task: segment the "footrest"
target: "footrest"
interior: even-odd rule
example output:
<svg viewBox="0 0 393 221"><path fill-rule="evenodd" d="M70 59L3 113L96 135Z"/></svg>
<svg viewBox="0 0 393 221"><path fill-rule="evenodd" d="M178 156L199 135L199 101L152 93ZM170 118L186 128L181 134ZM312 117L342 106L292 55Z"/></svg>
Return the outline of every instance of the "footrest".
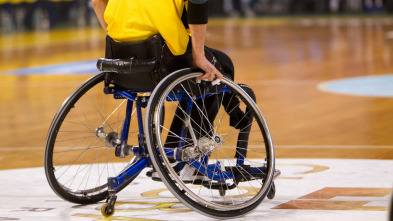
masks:
<svg viewBox="0 0 393 221"><path fill-rule="evenodd" d="M206 181L202 182L201 185L202 185L206 188L210 189L223 190L229 190L234 189L237 185L238 184L234 183L230 185L229 185L225 183L216 183L218 182L211 183L210 181L210 183Z"/></svg>
<svg viewBox="0 0 393 221"><path fill-rule="evenodd" d="M267 169L265 166L261 167L252 167L248 165L238 165L240 166L232 167L226 167L225 170L228 171L233 171L233 174L234 172L236 178L235 179L239 182L241 182L249 180L262 179L266 178L267 170Z"/></svg>

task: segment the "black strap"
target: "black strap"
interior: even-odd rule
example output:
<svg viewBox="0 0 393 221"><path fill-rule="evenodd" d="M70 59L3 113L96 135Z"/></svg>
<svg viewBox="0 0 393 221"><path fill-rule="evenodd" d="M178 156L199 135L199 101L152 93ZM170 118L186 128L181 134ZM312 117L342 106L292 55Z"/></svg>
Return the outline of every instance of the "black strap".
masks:
<svg viewBox="0 0 393 221"><path fill-rule="evenodd" d="M188 23L191 24L207 24L208 22L209 5L209 1L207 0L203 0L201 1L205 3L199 3L199 1L195 0L194 1L194 2L191 0L189 0L188 5Z"/></svg>
<svg viewBox="0 0 393 221"><path fill-rule="evenodd" d="M186 6L184 5L183 11L182 15L181 20L183 24L186 29L189 29L189 23L194 24L207 24L208 20L209 5L209 1L205 2L207 3L199 4L194 4L190 2L188 2L188 7L189 13L186 9ZM184 0L185 2L188 0ZM189 8L192 7L192 9Z"/></svg>

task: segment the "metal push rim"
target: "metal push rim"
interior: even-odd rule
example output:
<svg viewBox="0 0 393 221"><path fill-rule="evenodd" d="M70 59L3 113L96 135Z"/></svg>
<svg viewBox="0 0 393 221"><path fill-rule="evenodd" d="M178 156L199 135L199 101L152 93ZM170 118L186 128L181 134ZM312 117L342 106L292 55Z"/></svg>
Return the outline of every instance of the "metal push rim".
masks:
<svg viewBox="0 0 393 221"><path fill-rule="evenodd" d="M178 176L172 167L167 167L168 171L175 180L180 187L190 195L193 199L206 206L215 208L220 210L224 210L239 209L245 208L253 204L260 199L264 193L268 192L266 185L272 182L273 178L274 158L274 150L272 140L264 118L261 112L252 99L240 86L224 77L221 81L226 84L233 88L236 88L252 107L254 111L262 122L263 129L267 132L266 134L269 148L272 155L271 159L273 159L269 161L269 169L267 178L260 189L265 189L265 191L260 191L251 199L241 204L231 205L224 205L208 201L200 197L188 188ZM167 96L178 83L194 78L201 77L199 76L204 75L200 72L195 72L178 78L169 85L161 95L157 107L156 113L158 113L162 110L163 104ZM159 151L162 153L166 153L165 152L161 139L157 139ZM155 124L155 137L161 137L160 133L161 127L157 124ZM171 165L167 156L163 154L162 158L166 165ZM155 114L154 118L156 122L160 122L161 118L160 114Z"/></svg>

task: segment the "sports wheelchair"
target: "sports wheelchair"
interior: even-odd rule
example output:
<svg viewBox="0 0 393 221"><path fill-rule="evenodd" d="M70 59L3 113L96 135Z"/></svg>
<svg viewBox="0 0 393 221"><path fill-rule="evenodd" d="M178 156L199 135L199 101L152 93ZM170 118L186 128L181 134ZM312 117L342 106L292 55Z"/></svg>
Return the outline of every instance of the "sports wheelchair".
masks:
<svg viewBox="0 0 393 221"><path fill-rule="evenodd" d="M68 97L57 112L48 132L45 155L45 170L48 182L55 193L65 200L79 204L91 204L107 199L100 212L107 218L115 213L116 194L128 185L147 167L153 167L159 176L156 180L162 181L176 198L190 208L204 215L216 218L231 218L243 216L256 208L266 196L271 199L275 196L274 178L275 158L273 143L268 127L262 114L255 102L255 96L252 90L245 85L238 85L227 77L211 82L198 79L204 74L199 69L189 68L178 70L166 76L152 90L132 89L121 86L123 82L113 76L145 72L151 74L157 69L157 60L140 60L136 59L122 60L100 59L97 64L101 72L87 80ZM138 78L133 85L138 88ZM174 120L179 125L173 125Z"/></svg>

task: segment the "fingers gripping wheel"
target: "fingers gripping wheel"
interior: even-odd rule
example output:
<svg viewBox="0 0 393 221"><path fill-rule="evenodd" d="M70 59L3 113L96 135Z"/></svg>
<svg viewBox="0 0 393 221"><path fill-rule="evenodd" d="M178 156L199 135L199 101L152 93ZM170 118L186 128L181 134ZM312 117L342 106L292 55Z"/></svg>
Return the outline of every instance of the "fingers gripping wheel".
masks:
<svg viewBox="0 0 393 221"><path fill-rule="evenodd" d="M250 88L242 85L241 87L225 77L221 80L219 85L213 85L209 82L198 81L198 77L202 75L200 71L193 69L183 69L167 76L155 89L151 95L145 118L145 128L147 145L153 165L163 181L171 192L183 203L196 211L208 216L216 218L231 218L244 215L256 208L268 194L273 179L274 163L274 150L269 130L261 112L255 102L255 96ZM176 165L182 165L182 170L175 169ZM165 106L165 115L160 114Z"/></svg>

